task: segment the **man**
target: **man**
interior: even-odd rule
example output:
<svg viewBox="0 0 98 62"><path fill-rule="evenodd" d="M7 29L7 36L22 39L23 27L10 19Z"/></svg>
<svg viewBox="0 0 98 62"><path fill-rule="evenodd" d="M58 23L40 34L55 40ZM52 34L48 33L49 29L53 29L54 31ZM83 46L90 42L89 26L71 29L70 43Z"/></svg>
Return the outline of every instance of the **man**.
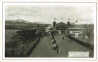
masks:
<svg viewBox="0 0 98 62"><path fill-rule="evenodd" d="M52 40L52 46L53 50L56 50L58 55L59 51L58 45L57 45L55 40Z"/></svg>

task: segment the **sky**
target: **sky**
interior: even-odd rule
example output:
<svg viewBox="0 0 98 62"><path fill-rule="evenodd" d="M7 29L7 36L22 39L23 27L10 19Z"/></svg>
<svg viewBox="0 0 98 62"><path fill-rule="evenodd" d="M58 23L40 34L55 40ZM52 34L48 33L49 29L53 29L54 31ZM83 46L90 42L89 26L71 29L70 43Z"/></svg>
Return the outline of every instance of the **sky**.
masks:
<svg viewBox="0 0 98 62"><path fill-rule="evenodd" d="M58 22L62 22L66 23L68 21L72 22L70 23L75 23L77 20L77 24L93 24L96 18L96 14L95 12L96 8L95 10L96 7L90 6L69 6L57 5L59 6L55 5L49 6L50 5L43 6L43 5L41 6L37 5L39 6L29 5L7 5L5 8L5 19L7 20L11 20L22 19L29 22L35 22L42 23L46 23L50 24L54 21Z"/></svg>

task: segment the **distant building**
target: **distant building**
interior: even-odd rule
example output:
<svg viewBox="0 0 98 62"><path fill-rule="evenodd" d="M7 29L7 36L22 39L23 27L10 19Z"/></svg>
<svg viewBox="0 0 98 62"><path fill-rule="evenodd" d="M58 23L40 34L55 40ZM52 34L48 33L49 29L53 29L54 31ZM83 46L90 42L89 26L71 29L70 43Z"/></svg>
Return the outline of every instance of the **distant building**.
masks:
<svg viewBox="0 0 98 62"><path fill-rule="evenodd" d="M68 27L68 25L62 22L56 24L56 29L59 30L66 30Z"/></svg>
<svg viewBox="0 0 98 62"><path fill-rule="evenodd" d="M84 32L87 31L87 28L68 28L68 34L72 36L73 37L77 38L81 37L81 39L84 35Z"/></svg>

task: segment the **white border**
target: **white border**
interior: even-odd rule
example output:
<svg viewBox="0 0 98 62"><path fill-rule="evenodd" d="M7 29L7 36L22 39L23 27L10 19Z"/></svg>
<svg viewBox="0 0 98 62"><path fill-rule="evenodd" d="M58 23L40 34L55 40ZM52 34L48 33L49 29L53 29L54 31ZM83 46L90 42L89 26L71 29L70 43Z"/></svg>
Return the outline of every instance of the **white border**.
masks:
<svg viewBox="0 0 98 62"><path fill-rule="evenodd" d="M61 58L63 57L60 58L56 57L58 58L50 57L52 58L48 57L50 58L41 57L43 58L38 57L38 58L33 57L32 59L32 57L28 57L22 58L23 57L15 58L5 58L5 6L10 5L40 5L38 6L43 5L57 5L70 6L95 6L96 8L96 3L65 3L61 2L63 3L3 3L3 48L2 46L3 50L3 59L14 59L12 60L16 59L20 59L18 60L23 59L27 59L31 60L29 59L33 60L31 59L36 60L41 59L39 60L44 59L45 60L46 59L50 60L48 59L54 59L59 60L57 59L62 60L77 60L75 59L82 60L80 59L87 60L96 60L96 52L97 54L96 49L97 51L96 45L97 44L96 40L97 42L96 37L96 27L97 29L96 24L96 20L94 23L94 58ZM96 12L96 9L95 10ZM97 15L96 14L96 16L97 16Z"/></svg>
<svg viewBox="0 0 98 62"><path fill-rule="evenodd" d="M96 0L3 0L3 2L9 3L18 2L16 3L22 2L20 3L27 2L25 3L29 2L27 3L32 2L96 2Z"/></svg>
<svg viewBox="0 0 98 62"><path fill-rule="evenodd" d="M2 0L0 0L0 42L1 40L0 45L0 61L2 58Z"/></svg>

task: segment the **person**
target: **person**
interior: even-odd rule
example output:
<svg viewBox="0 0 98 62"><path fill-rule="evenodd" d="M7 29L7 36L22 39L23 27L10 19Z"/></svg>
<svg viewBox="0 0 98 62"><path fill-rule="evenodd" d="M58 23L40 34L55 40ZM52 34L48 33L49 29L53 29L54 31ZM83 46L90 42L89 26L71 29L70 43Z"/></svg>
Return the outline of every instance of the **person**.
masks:
<svg viewBox="0 0 98 62"><path fill-rule="evenodd" d="M59 53L59 49L57 44L55 40L53 43L52 41L52 48L57 51L57 55Z"/></svg>
<svg viewBox="0 0 98 62"><path fill-rule="evenodd" d="M51 38L52 39L56 39L54 37L54 33L51 29L49 32L49 34Z"/></svg>
<svg viewBox="0 0 98 62"><path fill-rule="evenodd" d="M65 30L62 30L62 38L64 41L65 37Z"/></svg>
<svg viewBox="0 0 98 62"><path fill-rule="evenodd" d="M59 49L54 36L53 32L51 30L50 34L52 41L52 46L53 50L56 50L58 55L59 52Z"/></svg>

